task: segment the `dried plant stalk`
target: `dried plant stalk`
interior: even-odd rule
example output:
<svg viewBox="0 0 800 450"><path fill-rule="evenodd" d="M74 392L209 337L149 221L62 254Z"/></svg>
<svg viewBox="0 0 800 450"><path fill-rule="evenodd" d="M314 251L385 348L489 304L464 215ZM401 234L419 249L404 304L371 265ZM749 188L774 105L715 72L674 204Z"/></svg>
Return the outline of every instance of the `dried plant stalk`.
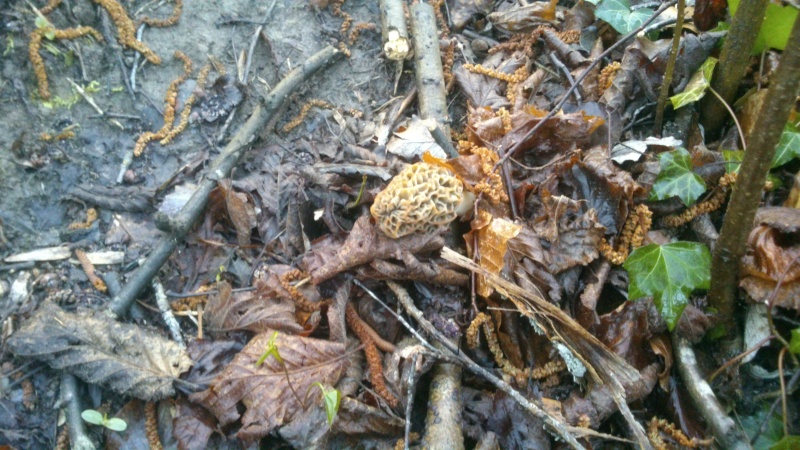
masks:
<svg viewBox="0 0 800 450"><path fill-rule="evenodd" d="M364 345L364 349L369 369L370 380L374 389L392 408L396 408L399 403L398 399L389 391L385 383L381 358L376 345L370 334L364 327L364 323L357 317L357 313L351 304L348 303L345 312L345 318L348 325L354 333Z"/></svg>
<svg viewBox="0 0 800 450"><path fill-rule="evenodd" d="M170 26L175 24L179 21L182 11L183 4L181 0L175 0L175 5L172 13L169 18L163 19L155 19L145 16L141 18L141 22L153 27L161 28Z"/></svg>
<svg viewBox="0 0 800 450"><path fill-rule="evenodd" d="M134 155L138 157L143 153L148 143L154 140L160 140L167 137L174 124L178 90L180 86L188 77L191 73L192 69L192 61L187 55L180 51L175 51L174 58L181 60L184 64L184 70L182 74L170 84L166 92L165 97L164 122L162 128L155 132L144 132L138 139L134 148Z"/></svg>
<svg viewBox="0 0 800 450"><path fill-rule="evenodd" d="M333 105L326 101L318 99L311 99L302 106L300 113L282 128L282 130L285 134L289 132L301 124L310 111L312 107L316 107L328 109L334 109Z"/></svg>
<svg viewBox="0 0 800 450"><path fill-rule="evenodd" d="M161 63L161 58L143 43L135 38L135 28L124 7L115 0L93 0L99 5L106 10L117 27L119 41L125 47L130 48L140 53L150 62L157 65Z"/></svg>
<svg viewBox="0 0 800 450"><path fill-rule="evenodd" d="M89 280L96 289L101 292L107 292L107 287L105 283L95 272L95 268L84 251L80 249L75 249L74 253Z"/></svg>
<svg viewBox="0 0 800 450"><path fill-rule="evenodd" d="M161 145L167 145L179 134L185 130L188 126L192 108L197 99L197 95L193 92L186 101L180 115L180 120L178 124L172 128L160 142ZM203 89L207 81L212 65L209 63L204 66L200 71L198 75L196 86L197 89Z"/></svg>

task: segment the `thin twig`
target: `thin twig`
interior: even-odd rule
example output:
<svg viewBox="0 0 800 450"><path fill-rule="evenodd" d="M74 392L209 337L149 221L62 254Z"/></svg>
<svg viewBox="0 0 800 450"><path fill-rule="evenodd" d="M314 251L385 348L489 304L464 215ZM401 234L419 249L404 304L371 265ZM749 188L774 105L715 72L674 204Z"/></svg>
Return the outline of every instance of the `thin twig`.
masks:
<svg viewBox="0 0 800 450"><path fill-rule="evenodd" d="M156 278L152 282L155 294L156 303L161 313L163 319L167 326L174 341L184 349L186 346L181 334L180 325L175 318L161 282Z"/></svg>
<svg viewBox="0 0 800 450"><path fill-rule="evenodd" d="M732 109L728 104L721 96L721 95L714 90L711 86L708 86L708 89L723 105L732 118L736 126L742 145L743 150L747 151L747 145L743 131L741 126L736 115Z"/></svg>
<svg viewBox="0 0 800 450"><path fill-rule="evenodd" d="M661 131L666 103L673 77L675 64L680 46L680 42L682 34L684 17L685 0L679 0L677 7L677 21L673 33L673 40L661 88L656 111L655 124L655 135L661 136Z"/></svg>
<svg viewBox="0 0 800 450"><path fill-rule="evenodd" d="M238 81L241 83L247 84L247 82L255 48L260 37L264 26L267 22L275 5L278 0L273 0L269 7L267 9L262 22L257 28L251 39L251 40L247 56L247 60L242 78Z"/></svg>

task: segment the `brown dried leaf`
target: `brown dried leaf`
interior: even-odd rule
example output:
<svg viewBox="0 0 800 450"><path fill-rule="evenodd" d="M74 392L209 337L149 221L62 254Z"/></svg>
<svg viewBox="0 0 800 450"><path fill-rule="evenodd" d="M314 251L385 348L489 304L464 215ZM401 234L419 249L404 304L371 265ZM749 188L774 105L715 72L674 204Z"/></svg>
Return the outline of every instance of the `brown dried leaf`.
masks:
<svg viewBox="0 0 800 450"><path fill-rule="evenodd" d="M800 265L795 262L800 255L800 221L800 210L782 207L760 208L756 215L756 221L759 225L752 230L748 238L747 252L742 261L742 271L745 276L740 284L757 303L769 301L780 279L781 285L772 299L773 305L800 310Z"/></svg>
<svg viewBox="0 0 800 450"><path fill-rule="evenodd" d="M277 427L289 422L304 409L293 392L303 397L317 381L325 385L335 385L345 370L348 362L344 344L278 333L274 343L283 362L283 366L273 355L266 358L261 366L255 366L257 362L268 349L273 332L265 332L254 337L225 370L212 384L208 390L192 395L191 400L201 404L214 414L223 426L231 423L241 418L242 426L236 436L245 440L255 440L265 436ZM245 405L246 410L243 415L236 409L240 401Z"/></svg>
<svg viewBox="0 0 800 450"><path fill-rule="evenodd" d="M630 173L619 168L609 159L604 148L600 147L595 147L587 151L578 167L580 170L573 172L579 185L579 189L590 206L597 211L598 220L607 230L611 234L617 234L628 215L628 205L632 204L635 197L641 197L645 195L645 190L631 177Z"/></svg>
<svg viewBox="0 0 800 450"><path fill-rule="evenodd" d="M497 110L503 107L509 108L511 106L505 94L507 83L496 78L468 71L461 66L457 66L452 70L457 82L472 106L477 109L487 107L491 110ZM495 70L499 72L511 75L524 64L524 59L506 58L502 53L497 53L488 57L481 65L486 68Z"/></svg>
<svg viewBox="0 0 800 450"><path fill-rule="evenodd" d="M447 155L444 151L435 141L430 130L436 127L436 119L430 119L422 120L414 116L406 126L400 127L396 130L386 146L387 151L409 160L422 157L426 152L437 158L446 159Z"/></svg>
<svg viewBox="0 0 800 450"><path fill-rule="evenodd" d="M496 27L502 31L509 33L516 33L529 31L539 26L543 25L550 24L555 20L555 16L557 0L551 0L547 1L538 1L527 3L503 3L496 12L489 14L488 19Z"/></svg>
<svg viewBox="0 0 800 450"><path fill-rule="evenodd" d="M218 186L224 197L228 215L235 227L237 234L237 241L240 246L250 245L251 229L257 226L255 210L252 203L248 201L247 195L243 193L234 192L230 185L230 180L223 180L218 182Z"/></svg>
<svg viewBox="0 0 800 450"><path fill-rule="evenodd" d="M396 416L387 413L378 408L373 407L346 396L342 401L338 417L333 426L336 432L351 435L362 436L366 434L376 434L392 436L396 436L404 427L404 421Z"/></svg>
<svg viewBox="0 0 800 450"><path fill-rule="evenodd" d="M660 387L666 392L669 392L669 379L673 362L673 356L671 341L663 334L658 334L649 340L651 350L657 355L661 356L664 360L664 370L658 374Z"/></svg>
<svg viewBox="0 0 800 450"><path fill-rule="evenodd" d="M188 450L204 448L208 448L208 441L211 436L216 430L217 421L203 408L190 402L184 398L179 398L177 402L178 411L173 420L173 436L177 442L178 450Z"/></svg>
<svg viewBox="0 0 800 450"><path fill-rule="evenodd" d="M347 238L344 242L332 237L325 238L314 243L311 250L304 255L303 264L310 275L314 284L318 284L342 272L377 259L401 258L404 251L413 254L432 252L444 246L444 240L438 234L424 234L416 233L396 239L392 239L383 234L370 220L370 216L362 216L356 222Z"/></svg>
<svg viewBox="0 0 800 450"><path fill-rule="evenodd" d="M605 227L598 222L596 210L592 209L581 215L582 205L576 201L563 196L546 196L543 200L546 213L546 219L534 225L534 231L549 243L546 260L548 268L553 275L577 265L586 265L598 257L597 248L605 232Z"/></svg>
<svg viewBox="0 0 800 450"><path fill-rule="evenodd" d="M267 287L270 280L273 287L281 288L273 273L274 280L270 278L257 280L255 284L256 291L231 293L231 285L224 281L218 284L218 293L209 300L204 317L207 322L207 331L219 333L245 330L257 333L269 330L276 330L293 334L301 333L304 329L297 321L295 314L295 305L287 295L276 296L273 290Z"/></svg>
<svg viewBox="0 0 800 450"><path fill-rule="evenodd" d="M19 357L27 357L48 363L52 368L70 373L91 384L99 384L118 393L149 401L170 397L175 394L173 382L193 364L184 349L168 339L134 325L120 323L101 312L84 316L66 312L50 302L43 302L35 313L8 341L9 349Z"/></svg>
<svg viewBox="0 0 800 450"><path fill-rule="evenodd" d="M582 111L566 114L560 113L550 119L532 136L520 146L519 151L523 152L532 150L538 153L566 153L589 142L591 134L605 122L601 117L589 115ZM491 148L510 148L524 137L528 131L538 124L548 112L539 110L532 106L528 106L520 110L515 111L511 114L512 124L512 130L506 134L503 128L502 122L499 118L485 114L475 114L471 111L468 117L468 125L475 133L479 139Z"/></svg>
<svg viewBox="0 0 800 450"><path fill-rule="evenodd" d="M471 255L474 251L472 245L473 240L471 233L477 233L478 263L484 268L494 274L499 274L505 264L505 258L507 247L507 242L518 235L522 226L506 219L493 217L484 211L480 211L477 218L472 222L488 222L485 226L481 225L465 237ZM482 275L478 278L477 292L484 297L489 297L494 290L484 282Z"/></svg>

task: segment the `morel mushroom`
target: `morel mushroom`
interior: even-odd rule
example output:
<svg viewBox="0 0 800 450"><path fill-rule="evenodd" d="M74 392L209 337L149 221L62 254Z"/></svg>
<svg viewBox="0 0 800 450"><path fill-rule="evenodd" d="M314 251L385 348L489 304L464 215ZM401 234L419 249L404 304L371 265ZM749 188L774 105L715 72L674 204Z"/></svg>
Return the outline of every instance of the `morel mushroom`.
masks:
<svg viewBox="0 0 800 450"><path fill-rule="evenodd" d="M370 210L381 231L388 236L394 239L417 232L427 233L436 231L470 209L474 201L474 195L465 189L461 181L445 168L427 163L417 163L407 167L392 179L386 188L377 195Z"/></svg>

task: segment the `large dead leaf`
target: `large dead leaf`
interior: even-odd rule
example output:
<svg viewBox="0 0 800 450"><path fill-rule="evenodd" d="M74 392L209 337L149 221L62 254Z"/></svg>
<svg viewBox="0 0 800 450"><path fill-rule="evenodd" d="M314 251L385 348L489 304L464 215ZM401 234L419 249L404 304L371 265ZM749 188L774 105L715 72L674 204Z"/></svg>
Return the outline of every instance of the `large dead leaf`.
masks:
<svg viewBox="0 0 800 450"><path fill-rule="evenodd" d="M173 420L173 436L177 442L178 450L187 450L204 448L208 448L208 442L211 436L216 430L216 421L204 408L190 402L184 398L180 398L177 402L178 411Z"/></svg>
<svg viewBox="0 0 800 450"><path fill-rule="evenodd" d="M267 435L272 430L287 423L305 409L294 395L294 390L305 403L304 396L315 383L319 382L325 385L335 385L346 369L348 356L344 344L277 333L274 343L282 360L283 365L273 356L267 357L260 366L255 365L268 349L273 332L265 332L253 338L211 385L208 390L192 395L192 401L199 402L215 415L223 426L232 423L241 418L242 426L237 434L238 438L252 441ZM242 402L247 410L241 415L237 405Z"/></svg>
<svg viewBox="0 0 800 450"><path fill-rule="evenodd" d="M173 381L193 364L183 348L171 341L134 325L120 323L101 312L90 315L78 315L66 312L50 302L44 302L30 320L9 339L8 344L12 352L19 357L33 358L47 363L55 369L66 371L91 384L99 384L118 393L149 401L153 401L174 395Z"/></svg>
<svg viewBox="0 0 800 450"><path fill-rule="evenodd" d="M775 305L800 310L800 264L795 263L800 256L800 247L798 237L800 233L800 209L777 207L768 207L759 209L756 215L757 226L751 232L748 239L748 250L742 261L742 271L745 276L740 283L754 301L761 303L770 301ZM777 287L779 280L781 285Z"/></svg>
<svg viewBox="0 0 800 450"><path fill-rule="evenodd" d="M601 117L589 115L582 111L572 113L560 113L549 119L534 135L523 141L518 150L520 152L532 150L539 154L565 153L589 142L591 134L605 122ZM491 148L511 148L525 136L548 113L531 106L515 111L511 114L512 124L512 130L505 133L501 118L474 110L470 110L468 117L468 126L482 142Z"/></svg>
<svg viewBox="0 0 800 450"><path fill-rule="evenodd" d="M344 242L332 237L326 238L314 243L311 250L303 258L303 263L314 284L318 284L342 272L377 259L398 258L404 251L413 254L433 251L439 249L444 245L444 241L439 235L417 233L396 239L392 239L383 234L370 220L370 216L362 216L356 222L347 238Z"/></svg>
<svg viewBox="0 0 800 450"><path fill-rule="evenodd" d="M230 285L225 282L219 283L218 289L219 293L209 300L204 317L207 322L207 329L212 332L224 332L242 330L252 331L257 333L269 330L277 330L293 334L297 334L303 331L303 327L298 323L295 314L295 304L288 297L288 292L286 297L271 294L267 284L271 280L258 280L255 284L256 290L251 292L244 292L232 293ZM276 288L281 289L276 277L272 281Z"/></svg>
<svg viewBox="0 0 800 450"><path fill-rule="evenodd" d="M587 200L589 206L597 211L597 219L607 230L611 234L617 234L628 214L628 206L633 203L634 199L645 195L645 191L632 177L630 173L619 168L609 159L605 149L601 147L595 147L587 151L577 170L572 170L583 198Z"/></svg>
<svg viewBox="0 0 800 450"><path fill-rule="evenodd" d="M557 196L543 195L543 202L546 213L534 227L538 235L546 241L543 245L546 249L546 260L548 269L553 275L577 265L586 265L598 257L598 252L597 248L605 232L605 227L598 222L595 209L590 209L581 215L582 207L579 202L563 196Z"/></svg>
<svg viewBox="0 0 800 450"><path fill-rule="evenodd" d="M465 237L471 255L476 250L472 248L473 232L477 238L478 263L484 268L494 274L499 274L505 264L505 256L507 248L507 242L518 235L522 226L506 219L500 218L492 218L491 214L482 210L472 224L478 224ZM485 283L484 278L479 276L476 290L481 296L489 297L494 290Z"/></svg>
<svg viewBox="0 0 800 450"><path fill-rule="evenodd" d="M472 107L477 108L487 107L491 110L497 110L503 107L509 108L511 106L505 94L507 83L496 78L468 71L461 66L457 66L453 71L456 80ZM523 59L507 58L499 52L488 57L481 65L486 68L495 70L501 73L511 75L525 63Z"/></svg>
<svg viewBox="0 0 800 450"><path fill-rule="evenodd" d="M435 142L430 130L436 127L436 123L435 119L429 119L423 120L414 116L408 124L398 127L389 141L386 147L387 151L409 160L416 158L421 158L426 152L437 158L444 159L448 157L444 150Z"/></svg>
<svg viewBox="0 0 800 450"><path fill-rule="evenodd" d="M549 24L555 20L555 16L557 0L543 1L502 3L499 9L488 16L489 21L496 27L502 31L509 33L524 32L529 31L539 26Z"/></svg>

